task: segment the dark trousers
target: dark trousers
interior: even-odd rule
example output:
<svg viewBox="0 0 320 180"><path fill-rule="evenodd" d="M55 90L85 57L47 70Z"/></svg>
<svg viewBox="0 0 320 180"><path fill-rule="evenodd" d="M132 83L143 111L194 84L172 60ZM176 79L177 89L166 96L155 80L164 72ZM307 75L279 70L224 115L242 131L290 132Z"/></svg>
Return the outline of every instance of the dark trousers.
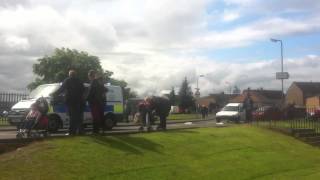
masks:
<svg viewBox="0 0 320 180"><path fill-rule="evenodd" d="M202 115L202 119L205 119L206 115L205 112L202 112L201 115Z"/></svg>
<svg viewBox="0 0 320 180"><path fill-rule="evenodd" d="M74 104L68 105L68 111L70 119L69 133L70 135L74 135L78 133L83 133L82 125L83 121L83 108L81 104L80 103L78 104Z"/></svg>
<svg viewBox="0 0 320 180"><path fill-rule="evenodd" d="M166 116L160 116L160 122L159 127L163 129L166 129Z"/></svg>
<svg viewBox="0 0 320 180"><path fill-rule="evenodd" d="M141 118L142 122L142 126L149 127L151 127L151 114L148 110L147 112L142 113L142 120Z"/></svg>
<svg viewBox="0 0 320 180"><path fill-rule="evenodd" d="M100 103L92 103L90 106L91 110L93 125L93 131L94 133L98 133L100 129L104 130L105 125L104 112L104 105Z"/></svg>
<svg viewBox="0 0 320 180"><path fill-rule="evenodd" d="M252 120L252 111L250 110L246 110L246 120L247 122L251 122Z"/></svg>

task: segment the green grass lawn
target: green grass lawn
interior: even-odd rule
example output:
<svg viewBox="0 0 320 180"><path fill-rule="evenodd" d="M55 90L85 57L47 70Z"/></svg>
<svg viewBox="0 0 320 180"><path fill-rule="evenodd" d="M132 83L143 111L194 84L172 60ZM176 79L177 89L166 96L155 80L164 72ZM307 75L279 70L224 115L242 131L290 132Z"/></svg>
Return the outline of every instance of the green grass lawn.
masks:
<svg viewBox="0 0 320 180"><path fill-rule="evenodd" d="M181 130L153 133L144 133L131 135L111 136L94 136L74 137L44 141L35 143L16 151L0 155L0 179L131 179L214 179L291 179L320 179L320 150L290 137L269 130L246 126L234 126L225 128L209 128L186 130Z"/></svg>
<svg viewBox="0 0 320 180"><path fill-rule="evenodd" d="M201 117L201 115L199 114L170 114L167 119L170 120L183 120L196 119L200 119Z"/></svg>

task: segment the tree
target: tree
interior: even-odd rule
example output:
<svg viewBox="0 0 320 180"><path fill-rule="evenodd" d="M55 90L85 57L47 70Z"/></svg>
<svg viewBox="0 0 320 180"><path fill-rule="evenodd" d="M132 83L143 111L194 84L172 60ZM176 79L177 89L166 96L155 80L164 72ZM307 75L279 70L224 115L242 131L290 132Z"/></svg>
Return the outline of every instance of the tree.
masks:
<svg viewBox="0 0 320 180"><path fill-rule="evenodd" d="M89 55L87 52L68 49L69 48L64 48L58 49L57 47L51 56L44 56L43 58L39 58L33 66L33 72L38 76L33 83L28 84L28 89L32 90L41 84L50 83L62 82L68 75L68 70L72 69L76 70L78 77L84 82L88 82L88 74L89 70L93 69L102 75L105 81L110 83L114 85L120 85L123 89L125 99L132 96L136 96L136 93L131 91L131 89L127 87L127 83L123 80L119 80L112 78L113 72L103 69L100 63L100 59L96 56Z"/></svg>
<svg viewBox="0 0 320 180"><path fill-rule="evenodd" d="M28 85L28 88L32 90L36 87L41 84L48 83L62 82L68 75L68 71L71 69L75 69L80 79L84 82L88 82L87 74L89 70L93 69L99 72L103 72L100 62L99 58L95 56L90 55L87 53L82 51L80 52L76 50L71 50L67 48L62 48L60 49L55 49L52 56L46 56L37 60L39 62L33 65L33 72L39 77L36 80Z"/></svg>
<svg viewBox="0 0 320 180"><path fill-rule="evenodd" d="M175 104L176 106L176 96L175 91L173 86L171 90L171 91L168 97L170 101L170 104L174 106Z"/></svg>
<svg viewBox="0 0 320 180"><path fill-rule="evenodd" d="M183 110L190 108L194 108L195 104L192 91L187 80L187 78L185 78L184 81L183 81L179 91L179 107Z"/></svg>

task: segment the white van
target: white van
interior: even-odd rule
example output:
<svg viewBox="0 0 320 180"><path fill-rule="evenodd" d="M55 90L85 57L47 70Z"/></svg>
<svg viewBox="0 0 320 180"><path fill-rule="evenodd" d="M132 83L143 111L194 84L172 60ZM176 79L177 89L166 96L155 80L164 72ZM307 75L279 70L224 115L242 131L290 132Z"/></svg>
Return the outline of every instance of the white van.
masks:
<svg viewBox="0 0 320 180"><path fill-rule="evenodd" d="M20 101L13 106L8 114L8 119L10 124L13 125L18 126L25 117L29 110L31 105L39 98L42 97L46 99L48 103L49 107L48 113L49 121L49 131L54 132L61 128L65 128L69 127L69 117L67 114L67 110L66 106L64 102L64 94L59 95L58 97L53 100L50 94L58 90L62 83L56 83L54 84L44 84L39 86L34 90L30 93L29 98ZM108 88L107 97L107 103L106 101L104 112L106 120L106 127L109 129L116 125L117 121L123 119L123 100L122 87L118 86L109 85L105 84L105 87ZM91 113L89 106L86 104L84 115L84 125L92 124L92 120ZM85 92L87 93L89 89L90 84L84 84L85 88Z"/></svg>
<svg viewBox="0 0 320 180"><path fill-rule="evenodd" d="M243 103L230 103L228 104L218 112L216 114L216 118L217 122L220 122L221 120L225 120L237 122L244 121L246 120L246 115L243 107Z"/></svg>

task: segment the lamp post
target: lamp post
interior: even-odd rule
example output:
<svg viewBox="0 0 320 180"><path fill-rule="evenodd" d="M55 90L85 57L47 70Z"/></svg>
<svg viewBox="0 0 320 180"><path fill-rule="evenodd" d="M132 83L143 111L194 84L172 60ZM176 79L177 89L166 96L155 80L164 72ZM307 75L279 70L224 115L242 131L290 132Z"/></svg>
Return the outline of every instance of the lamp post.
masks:
<svg viewBox="0 0 320 180"><path fill-rule="evenodd" d="M197 98L201 97L200 96L200 91L198 90L200 90L198 82L199 82L199 78L202 77L204 77L204 75L199 75L197 78L197 87L194 89L196 89L195 96Z"/></svg>
<svg viewBox="0 0 320 180"><path fill-rule="evenodd" d="M275 43L280 42L281 48L281 74L279 74L279 78L277 74L277 79L280 79L281 81L282 98L282 104L284 101L284 79L288 79L289 77L288 73L284 73L283 70L283 44L282 40L271 38L270 40Z"/></svg>

